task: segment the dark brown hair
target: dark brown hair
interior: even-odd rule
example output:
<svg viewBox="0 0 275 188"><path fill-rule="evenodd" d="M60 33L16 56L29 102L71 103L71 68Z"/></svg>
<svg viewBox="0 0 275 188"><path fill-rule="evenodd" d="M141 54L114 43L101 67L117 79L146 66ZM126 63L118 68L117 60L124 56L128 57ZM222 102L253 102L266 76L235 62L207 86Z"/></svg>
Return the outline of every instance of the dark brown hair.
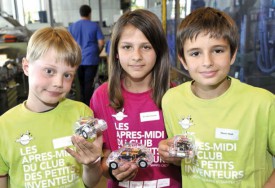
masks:
<svg viewBox="0 0 275 188"><path fill-rule="evenodd" d="M230 47L231 57L233 56L238 47L238 43L239 39L238 29L234 21L230 16L223 12L213 8L207 7L203 7L205 8L200 8L195 10L185 18L183 19L178 28L177 35L177 44L178 56L184 60L185 60L184 55L184 51L183 47L186 40L189 39L195 39L201 33L206 34L204 35L210 34L210 37L217 38L222 38L226 39L229 43Z"/></svg>
<svg viewBox="0 0 275 188"><path fill-rule="evenodd" d="M164 94L169 87L169 66L170 68L168 45L167 46L166 36L161 23L158 17L153 13L147 10L143 9L138 9L136 10L127 12L122 15L116 23L112 31L111 44L110 54L109 61L109 81L108 90L110 105L112 107L117 111L122 109L124 102L121 89L121 80L123 77L124 72L117 58L118 50L118 44L121 37L121 33L126 25L131 24L142 32L146 37L153 47L156 53L157 59L152 71L152 79L151 83L152 93L152 98L158 107L161 108L161 100Z"/></svg>

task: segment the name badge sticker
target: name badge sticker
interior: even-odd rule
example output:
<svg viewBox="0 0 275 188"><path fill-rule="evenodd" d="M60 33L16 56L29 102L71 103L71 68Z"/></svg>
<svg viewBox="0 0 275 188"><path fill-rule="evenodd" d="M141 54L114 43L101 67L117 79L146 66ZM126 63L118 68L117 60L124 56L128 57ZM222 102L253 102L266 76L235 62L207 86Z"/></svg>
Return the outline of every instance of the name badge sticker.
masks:
<svg viewBox="0 0 275 188"><path fill-rule="evenodd" d="M227 140L239 140L239 130L228 129L220 128L216 128L215 137L216 138Z"/></svg>
<svg viewBox="0 0 275 188"><path fill-rule="evenodd" d="M146 112L140 113L140 121L143 122L152 121L159 120L160 118L159 111L154 111L152 112Z"/></svg>
<svg viewBox="0 0 275 188"><path fill-rule="evenodd" d="M71 140L71 136L66 136L68 137L64 137L55 139L54 138L52 142L53 142L54 149L62 148L67 147L73 145Z"/></svg>

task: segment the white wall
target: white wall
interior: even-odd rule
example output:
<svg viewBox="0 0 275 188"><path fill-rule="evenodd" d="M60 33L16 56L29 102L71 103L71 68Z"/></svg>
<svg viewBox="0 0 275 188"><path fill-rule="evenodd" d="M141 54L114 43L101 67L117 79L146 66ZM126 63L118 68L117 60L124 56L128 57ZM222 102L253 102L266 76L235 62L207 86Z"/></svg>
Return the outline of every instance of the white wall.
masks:
<svg viewBox="0 0 275 188"><path fill-rule="evenodd" d="M99 0L51 0L52 4L53 14L53 18L55 22L64 26L67 27L69 23L75 22L80 18L79 11L79 7L84 4L89 4L92 8L92 20L96 21L100 21L99 10ZM32 11L37 12L37 18L38 16L38 11L42 10L47 12L47 19L50 23L49 0L16 0L17 4L21 7L18 7L19 22L23 25L27 25L29 23L23 18L28 16L24 14L24 8L21 6L26 6L26 4L30 4L35 9ZM102 14L102 20L105 21L107 26L111 26L115 22L114 17L116 18L121 15L120 4L120 0L101 0ZM6 12L11 15L15 18L15 14L14 1L8 0L0 0L0 10ZM33 6L36 4L40 4L40 6ZM40 23L34 23L35 25Z"/></svg>
<svg viewBox="0 0 275 188"><path fill-rule="evenodd" d="M62 24L66 27L71 23L76 21L80 19L79 11L79 7L84 4L89 4L92 8L92 20L97 21L101 20L100 19L99 12L99 0L68 0L52 0L53 13L53 17L56 23L64 23ZM120 14L120 0L101 0L102 6L102 20L107 22L106 23L108 26L112 25L114 21L113 19L113 15L114 15Z"/></svg>

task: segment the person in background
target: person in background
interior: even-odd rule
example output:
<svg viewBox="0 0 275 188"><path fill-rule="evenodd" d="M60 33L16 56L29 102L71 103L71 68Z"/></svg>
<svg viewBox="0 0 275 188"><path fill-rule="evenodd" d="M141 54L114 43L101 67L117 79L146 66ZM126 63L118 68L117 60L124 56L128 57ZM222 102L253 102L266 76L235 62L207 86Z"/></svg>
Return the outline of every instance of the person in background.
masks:
<svg viewBox="0 0 275 188"><path fill-rule="evenodd" d="M70 89L78 67L81 62L81 50L69 32L65 28L61 27L54 28L50 27L46 27L36 31L29 40L27 48L27 54L22 63L23 70L28 79L29 88L27 100L11 109L0 116L0 188L47 187L75 187L82 188L95 186L101 177L102 171L100 163L102 151L102 135L98 135L94 142L89 142L79 136L72 136L74 133L73 127L75 123L80 117L93 116L92 110L82 102L70 100L66 96ZM74 148L71 147L73 142Z"/></svg>
<svg viewBox="0 0 275 188"><path fill-rule="evenodd" d="M103 150L104 156L102 162L103 173L108 179L108 187L162 187L177 188L181 187L180 167L168 164L161 160L157 151L159 141L167 138L161 109L161 100L163 95L170 86L169 81L169 72L170 68L168 47L165 34L159 19L155 14L147 10L139 9L138 10L130 11L122 15L116 23L112 31L108 76L109 80L100 86L93 94L90 104L91 109L94 111L95 117L105 119L108 125L108 129L103 134ZM143 144L153 152L154 156L154 161L152 165L145 168L138 168L136 163L127 162L113 170L107 166L106 161L110 153L130 142L135 142Z"/></svg>
<svg viewBox="0 0 275 188"><path fill-rule="evenodd" d="M69 31L80 46L82 51L82 60L81 64L78 69L78 78L80 86L80 90L81 97L83 102L89 105L90 99L92 95L94 88L93 89L94 80L96 76L100 59L99 55L104 47L104 36L99 25L95 22L91 21L91 16L92 10L90 6L86 5L82 5L79 10L81 18L80 20L74 23L69 26Z"/></svg>
<svg viewBox="0 0 275 188"><path fill-rule="evenodd" d="M260 188L266 188L275 187L275 175L272 164L272 158L275 154L275 98L273 94L264 89L251 86L229 76L230 67L235 61L238 47L239 37L237 26L231 17L225 13L213 8L206 7L195 10L180 23L177 33L177 46L179 60L183 66L189 73L193 80L184 83L167 91L162 100L162 104L166 128L169 138L160 142L159 151L161 157L165 162L181 165L183 188L199 187L210 188L216 187L225 188L245 188L249 187ZM190 157L182 158L173 156L173 152L169 152L177 135L181 135L190 141L184 145L189 146Z"/></svg>

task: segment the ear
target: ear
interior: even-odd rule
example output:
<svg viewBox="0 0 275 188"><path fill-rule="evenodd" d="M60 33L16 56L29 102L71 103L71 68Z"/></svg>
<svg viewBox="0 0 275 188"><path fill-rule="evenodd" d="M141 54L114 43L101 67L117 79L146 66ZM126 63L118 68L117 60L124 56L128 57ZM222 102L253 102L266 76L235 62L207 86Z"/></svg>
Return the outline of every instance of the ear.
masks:
<svg viewBox="0 0 275 188"><path fill-rule="evenodd" d="M237 48L233 55L230 61L230 65L233 65L236 59L237 54L237 50L238 50Z"/></svg>
<svg viewBox="0 0 275 188"><path fill-rule="evenodd" d="M188 67L185 61L185 59L184 61L182 57L178 55L178 58L181 63L186 71L187 69L188 71Z"/></svg>
<svg viewBox="0 0 275 188"><path fill-rule="evenodd" d="M29 67L29 61L25 58L23 58L22 61L22 68L24 72L24 73L27 77L29 74L28 75Z"/></svg>

